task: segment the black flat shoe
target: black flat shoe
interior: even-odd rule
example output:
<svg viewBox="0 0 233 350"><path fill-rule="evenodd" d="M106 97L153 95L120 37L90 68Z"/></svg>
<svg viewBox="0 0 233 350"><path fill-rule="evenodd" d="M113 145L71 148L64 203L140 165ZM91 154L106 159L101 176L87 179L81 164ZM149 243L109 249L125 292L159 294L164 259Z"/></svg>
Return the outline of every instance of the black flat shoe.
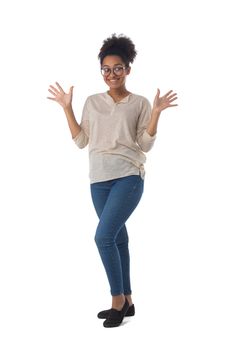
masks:
<svg viewBox="0 0 233 350"><path fill-rule="evenodd" d="M111 308L108 316L107 319L103 322L103 326L107 328L114 327L115 327L119 326L122 322L129 308L129 304L127 300L126 298L125 303L122 309L122 310L119 311L115 309Z"/></svg>
<svg viewBox="0 0 233 350"><path fill-rule="evenodd" d="M97 316L98 318L102 319L106 319L108 316L111 310L112 309L107 309L109 310L104 310L98 313ZM128 309L125 315L125 317L127 317L134 316L135 314L135 308L133 303Z"/></svg>

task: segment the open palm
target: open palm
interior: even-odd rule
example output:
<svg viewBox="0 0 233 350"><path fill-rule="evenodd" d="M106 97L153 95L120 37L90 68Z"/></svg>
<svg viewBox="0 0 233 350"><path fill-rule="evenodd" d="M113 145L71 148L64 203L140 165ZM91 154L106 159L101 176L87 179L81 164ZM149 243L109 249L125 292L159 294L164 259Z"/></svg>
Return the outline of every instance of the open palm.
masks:
<svg viewBox="0 0 233 350"><path fill-rule="evenodd" d="M176 100L178 95L171 90L165 94L166 95L160 97L160 91L161 90L157 89L157 93L154 100L153 107L155 109L159 112L160 112L165 109L169 107L173 107L178 105L176 104L172 104L172 102Z"/></svg>
<svg viewBox="0 0 233 350"><path fill-rule="evenodd" d="M48 99L53 100L57 102L64 108L66 108L70 106L72 102L73 90L73 86L70 88L68 93L65 93L61 86L60 86L58 82L56 82L56 87L55 87L52 85L48 86L51 87L47 90L54 96L52 97L47 97Z"/></svg>

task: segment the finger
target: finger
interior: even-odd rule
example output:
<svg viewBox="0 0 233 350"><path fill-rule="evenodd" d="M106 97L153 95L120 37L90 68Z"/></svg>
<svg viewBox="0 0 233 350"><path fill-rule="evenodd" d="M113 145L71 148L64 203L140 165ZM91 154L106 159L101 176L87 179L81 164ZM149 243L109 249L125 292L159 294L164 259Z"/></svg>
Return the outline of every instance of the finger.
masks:
<svg viewBox="0 0 233 350"><path fill-rule="evenodd" d="M49 89L48 90L52 95L57 96L57 95L53 90Z"/></svg>
<svg viewBox="0 0 233 350"><path fill-rule="evenodd" d="M51 97L47 97L47 99L54 100L55 102L56 99Z"/></svg>
<svg viewBox="0 0 233 350"><path fill-rule="evenodd" d="M74 86L71 86L69 92L69 93L73 94L73 90Z"/></svg>
<svg viewBox="0 0 233 350"><path fill-rule="evenodd" d="M174 90L171 90L165 94L164 97L168 97L173 91Z"/></svg>
<svg viewBox="0 0 233 350"><path fill-rule="evenodd" d="M157 90L156 96L159 96L160 94L160 89L158 87Z"/></svg>
<svg viewBox="0 0 233 350"><path fill-rule="evenodd" d="M57 95L58 94L60 93L54 86L50 85L49 84L50 89L52 89L54 93L55 91Z"/></svg>
<svg viewBox="0 0 233 350"><path fill-rule="evenodd" d="M58 82L56 82L56 84L62 93L66 93L64 91Z"/></svg>
<svg viewBox="0 0 233 350"><path fill-rule="evenodd" d="M171 95L170 94L169 99L174 97L177 96L177 93L175 93Z"/></svg>
<svg viewBox="0 0 233 350"><path fill-rule="evenodd" d="M177 97L174 98L169 100L169 103L171 103L176 100L177 100Z"/></svg>

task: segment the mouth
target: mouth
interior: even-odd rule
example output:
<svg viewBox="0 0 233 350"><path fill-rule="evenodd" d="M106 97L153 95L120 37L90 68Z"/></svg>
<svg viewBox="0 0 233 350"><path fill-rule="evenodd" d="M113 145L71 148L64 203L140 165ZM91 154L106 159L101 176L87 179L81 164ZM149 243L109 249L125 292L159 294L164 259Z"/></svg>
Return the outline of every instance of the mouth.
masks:
<svg viewBox="0 0 233 350"><path fill-rule="evenodd" d="M118 81L119 79L120 78L116 78L112 79L108 79L109 82L110 80L111 84L113 81L113 83Z"/></svg>

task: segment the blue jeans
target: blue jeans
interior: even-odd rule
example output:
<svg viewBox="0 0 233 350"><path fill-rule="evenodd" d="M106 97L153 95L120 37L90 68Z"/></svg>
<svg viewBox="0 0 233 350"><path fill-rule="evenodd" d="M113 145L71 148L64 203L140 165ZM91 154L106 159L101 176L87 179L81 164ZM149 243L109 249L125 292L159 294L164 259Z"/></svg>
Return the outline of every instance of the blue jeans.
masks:
<svg viewBox="0 0 233 350"><path fill-rule="evenodd" d="M131 294L130 273L130 259L128 245L128 235L125 223L136 207L140 200L143 192L144 182L140 175L133 175L108 181L100 182L91 184L91 195L95 209L99 218L99 222L96 230L95 239L108 279L110 286L111 295L114 296L122 294L126 295Z"/></svg>

